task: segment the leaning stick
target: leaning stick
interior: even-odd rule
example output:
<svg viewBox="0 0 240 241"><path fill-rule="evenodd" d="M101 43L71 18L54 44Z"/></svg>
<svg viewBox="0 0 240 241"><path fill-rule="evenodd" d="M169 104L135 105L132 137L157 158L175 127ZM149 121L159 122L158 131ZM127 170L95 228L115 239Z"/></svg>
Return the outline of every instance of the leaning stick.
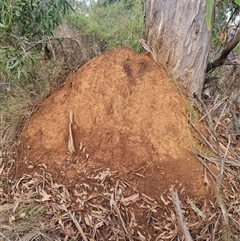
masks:
<svg viewBox="0 0 240 241"><path fill-rule="evenodd" d="M69 131L68 146L68 151L72 154L77 151L75 151L75 150L73 138L72 132L73 116L73 112L72 109L69 113Z"/></svg>
<svg viewBox="0 0 240 241"><path fill-rule="evenodd" d="M191 236L184 220L184 216L183 216L181 207L179 199L177 192L172 189L171 191L172 199L175 210L177 217L178 222L182 232L184 236L186 241L193 241L192 237Z"/></svg>

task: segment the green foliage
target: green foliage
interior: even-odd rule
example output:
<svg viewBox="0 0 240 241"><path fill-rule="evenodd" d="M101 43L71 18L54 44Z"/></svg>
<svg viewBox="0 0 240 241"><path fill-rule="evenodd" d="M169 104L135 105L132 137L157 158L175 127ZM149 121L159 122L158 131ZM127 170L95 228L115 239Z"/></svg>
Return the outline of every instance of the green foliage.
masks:
<svg viewBox="0 0 240 241"><path fill-rule="evenodd" d="M206 10L206 14L205 16L207 25L208 31L210 31L212 27L211 28L212 22L212 16L213 12L214 0L206 0L207 9Z"/></svg>
<svg viewBox="0 0 240 241"><path fill-rule="evenodd" d="M74 28L81 30L85 35L89 35L94 36L96 40L103 45L103 48L116 48L122 46L127 46L137 51L141 50L138 41L141 38L143 26L143 0L132 1L124 1L113 1L112 0L110 4L109 1L101 1L93 5L87 15L82 13L74 14L68 17L68 23Z"/></svg>
<svg viewBox="0 0 240 241"><path fill-rule="evenodd" d="M25 52L27 40L25 38L21 37L17 38L17 37L12 36L11 40L15 43L11 45L6 44L5 46L1 46L0 53L0 67L1 77L4 82L11 82L16 83L20 82L24 83L28 81L30 72L34 66L34 56L29 52Z"/></svg>
<svg viewBox="0 0 240 241"><path fill-rule="evenodd" d="M240 0L235 0L235 2L239 7L240 5Z"/></svg>
<svg viewBox="0 0 240 241"><path fill-rule="evenodd" d="M31 41L37 40L45 35L49 36L55 28L61 21L68 8L66 6L66 0L59 0L55 1L47 0L33 1L35 0L0 0L1 11L0 26L0 67L1 79L8 82L9 81L13 82L30 80L29 75L34 64L34 53L27 52L27 46L30 40Z"/></svg>
<svg viewBox="0 0 240 241"><path fill-rule="evenodd" d="M61 21L64 15L68 12L69 8L66 0L57 0L53 1L49 0L39 0L41 1L33 0L0 0L1 12L0 29L1 27L1 38L8 38L10 33L16 36L26 37L30 40L35 40L43 36L47 36L51 34L54 29Z"/></svg>
<svg viewBox="0 0 240 241"><path fill-rule="evenodd" d="M55 28L62 20L64 15L68 13L69 6L70 1L62 0L50 1L52 0L0 0L0 9L1 13L0 18L0 101L1 123L0 130L2 135L6 135L7 129L11 132L9 129L16 127L19 123L21 117L28 107L34 100L39 99L46 94L49 83L45 80L50 76L41 76L39 71L41 66L39 63L40 59L39 49L29 51L27 50L31 43L45 36L49 36Z"/></svg>
<svg viewBox="0 0 240 241"><path fill-rule="evenodd" d="M217 5L215 10L215 14L214 23L212 30L212 36L211 43L212 51L218 51L222 48L222 44L220 40L221 38L221 31L226 27L229 25L232 25L232 23L236 23L237 24L239 17L239 9L236 5L234 1L235 0L227 0L229 1L224 0L220 0ZM231 21L231 24L229 24L229 21ZM235 50L237 49L236 47Z"/></svg>

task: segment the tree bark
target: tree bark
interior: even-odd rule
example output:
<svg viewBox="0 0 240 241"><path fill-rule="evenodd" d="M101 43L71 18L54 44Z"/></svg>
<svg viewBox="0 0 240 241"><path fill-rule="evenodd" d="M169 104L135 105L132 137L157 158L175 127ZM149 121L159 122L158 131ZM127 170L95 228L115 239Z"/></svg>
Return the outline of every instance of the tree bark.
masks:
<svg viewBox="0 0 240 241"><path fill-rule="evenodd" d="M164 66L172 79L179 82L190 94L197 94L198 96L201 94L204 81L208 55L210 46L211 31L207 30L205 18L206 10L205 0L197 0L193 1L185 0L180 1L172 0L146 0L145 7L145 16L144 37L156 54L158 63Z"/></svg>

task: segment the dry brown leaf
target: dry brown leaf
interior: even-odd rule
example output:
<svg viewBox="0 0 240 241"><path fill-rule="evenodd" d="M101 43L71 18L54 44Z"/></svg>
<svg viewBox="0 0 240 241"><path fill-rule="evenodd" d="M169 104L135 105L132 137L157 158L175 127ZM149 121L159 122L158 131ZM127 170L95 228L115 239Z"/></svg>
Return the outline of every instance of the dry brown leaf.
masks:
<svg viewBox="0 0 240 241"><path fill-rule="evenodd" d="M164 240L166 240L173 239L177 234L177 232L173 231L168 234L170 235L167 235L163 236Z"/></svg>
<svg viewBox="0 0 240 241"><path fill-rule="evenodd" d="M225 27L222 27L220 32L219 35L219 39L222 45L225 45L227 38L227 34L228 36L227 29L229 28Z"/></svg>
<svg viewBox="0 0 240 241"><path fill-rule="evenodd" d="M42 235L41 234L39 231L35 230L28 230L28 233L27 233L20 239L26 241L34 240L38 240L37 237Z"/></svg>
<svg viewBox="0 0 240 241"><path fill-rule="evenodd" d="M24 218L28 215L24 212L20 214L19 217L20 218L24 219Z"/></svg>
<svg viewBox="0 0 240 241"><path fill-rule="evenodd" d="M45 190L41 189L40 188L39 192L42 197L41 201L43 202L51 200L52 195L47 194Z"/></svg>
<svg viewBox="0 0 240 241"><path fill-rule="evenodd" d="M9 223L12 225L15 220L15 216L11 215L10 214L8 221L9 219Z"/></svg>
<svg viewBox="0 0 240 241"><path fill-rule="evenodd" d="M159 239L164 237L164 235L168 232L165 231L163 232L161 232L156 238L156 240L160 240Z"/></svg>
<svg viewBox="0 0 240 241"><path fill-rule="evenodd" d="M84 220L87 226L92 227L93 227L93 225L92 216L90 215L84 215Z"/></svg>
<svg viewBox="0 0 240 241"><path fill-rule="evenodd" d="M16 204L3 204L5 205L0 205L0 211L2 212L14 209L15 205Z"/></svg>
<svg viewBox="0 0 240 241"><path fill-rule="evenodd" d="M126 206L127 206L131 203L135 203L139 198L139 193L135 194L134 194L128 197L122 199L123 204Z"/></svg>
<svg viewBox="0 0 240 241"><path fill-rule="evenodd" d="M139 232L141 231L137 231L139 238L141 241L146 241L147 239Z"/></svg>
<svg viewBox="0 0 240 241"><path fill-rule="evenodd" d="M160 197L163 202L165 206L169 205L171 202L164 199L163 195L161 193Z"/></svg>
<svg viewBox="0 0 240 241"><path fill-rule="evenodd" d="M99 221L101 222L96 223L94 227L96 229L97 229L102 226L103 226L104 222L103 224L103 221Z"/></svg>

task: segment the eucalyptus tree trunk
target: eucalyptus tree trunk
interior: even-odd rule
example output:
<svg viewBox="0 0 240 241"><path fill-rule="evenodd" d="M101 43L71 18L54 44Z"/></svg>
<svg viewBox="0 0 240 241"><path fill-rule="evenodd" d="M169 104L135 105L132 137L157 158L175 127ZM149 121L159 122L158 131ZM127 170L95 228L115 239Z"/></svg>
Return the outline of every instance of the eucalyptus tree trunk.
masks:
<svg viewBox="0 0 240 241"><path fill-rule="evenodd" d="M202 90L205 74L210 44L211 32L207 30L206 20L205 22L206 7L205 0L196 0L192 1L188 0L146 0L145 5L145 16L144 37L156 56L155 61L164 66L172 79L179 82L187 91L187 93L200 95Z"/></svg>

